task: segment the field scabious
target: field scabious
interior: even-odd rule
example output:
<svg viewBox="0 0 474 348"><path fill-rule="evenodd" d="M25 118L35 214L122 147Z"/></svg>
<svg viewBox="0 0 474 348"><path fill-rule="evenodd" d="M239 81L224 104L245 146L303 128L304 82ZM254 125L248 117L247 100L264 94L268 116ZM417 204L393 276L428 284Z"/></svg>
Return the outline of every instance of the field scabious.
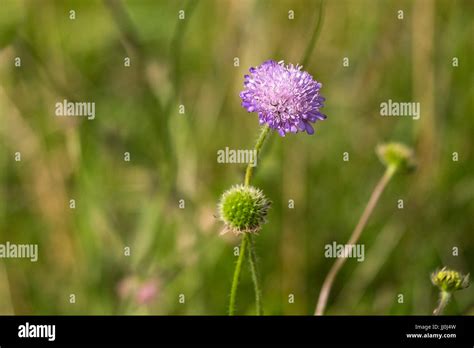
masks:
<svg viewBox="0 0 474 348"><path fill-rule="evenodd" d="M324 98L319 94L322 84L318 82L307 72L302 70L302 66L290 64L286 65L281 61L268 60L260 65L249 69L250 74L244 76L244 89L240 94L242 105L249 113L257 112L261 130L254 149L257 158L269 133L274 130L282 137L289 133L305 132L310 135L315 133L312 124L327 117L319 111L324 105ZM257 267L257 258L252 234L261 230L263 224L267 221L266 217L271 204L264 194L262 190L250 186L254 165L248 163L243 185L234 186L222 194L218 207L218 217L224 224L224 232L231 231L237 234L242 234L242 238L239 257L235 268L230 297L229 314L234 315L237 289L243 260L247 249L250 268L255 290L257 312L260 316L263 312L261 301L261 292Z"/></svg>
<svg viewBox="0 0 474 348"><path fill-rule="evenodd" d="M245 88L240 94L242 105L248 112L257 112L261 125L265 124L283 136L289 133L306 132L310 134L315 133L312 124L327 117L319 111L324 105L324 98L319 94L322 84L318 82L307 72L302 70L302 66L293 64L285 65L283 61L277 62L273 60L269 60L255 68L253 67L249 69L250 74L245 76L244 84Z"/></svg>

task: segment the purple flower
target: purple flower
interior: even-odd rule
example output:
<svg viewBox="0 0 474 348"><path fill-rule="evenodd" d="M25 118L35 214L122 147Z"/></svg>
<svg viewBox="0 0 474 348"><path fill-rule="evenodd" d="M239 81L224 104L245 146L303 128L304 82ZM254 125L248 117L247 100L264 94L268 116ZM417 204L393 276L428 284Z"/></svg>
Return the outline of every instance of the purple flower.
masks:
<svg viewBox="0 0 474 348"><path fill-rule="evenodd" d="M314 80L308 72L301 70L302 66L284 65L283 61L277 62L269 60L257 67L249 69L251 75L245 75L244 89L240 94L242 105L248 112L258 112L260 124L266 124L272 129L277 130L281 137L290 132L294 133L305 131L309 134L313 134L314 130L311 124L319 120L323 120L327 117L319 111L325 100L319 93L322 84Z"/></svg>

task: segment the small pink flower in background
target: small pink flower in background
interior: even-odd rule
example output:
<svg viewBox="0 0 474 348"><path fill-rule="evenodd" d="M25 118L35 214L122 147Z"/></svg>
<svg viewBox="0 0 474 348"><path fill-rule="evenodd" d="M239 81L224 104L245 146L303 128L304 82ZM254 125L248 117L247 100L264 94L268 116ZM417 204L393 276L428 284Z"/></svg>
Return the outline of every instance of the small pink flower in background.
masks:
<svg viewBox="0 0 474 348"><path fill-rule="evenodd" d="M138 279L138 277L134 276L129 276L124 278L118 283L117 287L117 291L118 295L122 300L131 299L135 302L140 305L149 304L153 302L156 298L159 291L159 280L156 278L151 278L143 280Z"/></svg>
<svg viewBox="0 0 474 348"><path fill-rule="evenodd" d="M140 304L147 304L151 302L155 299L158 292L158 282L156 279L152 279L145 282L140 285L136 294L136 301Z"/></svg>

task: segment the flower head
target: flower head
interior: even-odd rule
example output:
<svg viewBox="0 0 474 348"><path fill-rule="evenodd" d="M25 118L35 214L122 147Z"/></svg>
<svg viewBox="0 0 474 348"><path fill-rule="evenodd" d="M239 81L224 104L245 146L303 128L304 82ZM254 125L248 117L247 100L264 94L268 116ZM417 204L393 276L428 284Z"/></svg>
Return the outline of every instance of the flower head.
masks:
<svg viewBox="0 0 474 348"><path fill-rule="evenodd" d="M449 269L445 267L444 268L433 273L431 276L432 283L445 292L451 292L463 289L468 287L470 283L469 279L469 275L463 275L456 271Z"/></svg>
<svg viewBox="0 0 474 348"><path fill-rule="evenodd" d="M320 111L325 99L319 93L322 84L314 80L312 76L306 71L301 71L302 66L284 65L284 61L278 62L269 60L257 67L249 69L251 75L245 75L244 89L240 94L242 105L248 112L258 112L260 124L266 124L272 129L277 130L281 137L290 132L295 133L305 131L309 134L313 134L314 130L311 124L317 121L327 119Z"/></svg>
<svg viewBox="0 0 474 348"><path fill-rule="evenodd" d="M387 166L392 166L398 170L407 172L413 170L416 166L416 162L414 154L412 149L401 143L391 142L392 143L382 144L377 146L376 151L377 154L382 163Z"/></svg>
<svg viewBox="0 0 474 348"><path fill-rule="evenodd" d="M231 231L237 234L249 232L250 233L258 232L266 221L266 216L271 203L265 196L261 190L250 186L236 185L224 192L218 205L219 219L225 223L225 229L223 232Z"/></svg>

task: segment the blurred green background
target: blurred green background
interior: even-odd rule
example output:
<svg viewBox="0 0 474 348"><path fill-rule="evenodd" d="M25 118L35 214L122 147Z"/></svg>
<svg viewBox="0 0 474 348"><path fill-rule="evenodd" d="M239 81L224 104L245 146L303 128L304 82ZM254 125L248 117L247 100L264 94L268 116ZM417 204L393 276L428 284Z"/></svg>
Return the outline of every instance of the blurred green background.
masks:
<svg viewBox="0 0 474 348"><path fill-rule="evenodd" d="M0 314L226 314L238 238L231 235L219 236L222 226L214 217L219 196L226 188L243 180L244 165L217 163L217 150L227 147L238 149L252 148L258 131L258 117L241 108L239 95L247 69L269 59L301 64L312 38L316 41L304 68L323 84L328 120L316 124L316 135L297 134L282 138L274 133L263 151L253 182L273 201L268 223L257 238L265 314L312 315L323 279L334 260L323 257L326 243L346 243L383 169L374 152L376 145L386 141L402 141L415 149L420 167L412 175L398 175L390 182L361 237L366 251L365 262L348 261L337 278L328 305L328 314L431 314L439 295L429 281L430 273L445 264L466 273L474 271L474 146L473 1L459 0L376 1L358 0L313 1L227 0L44 1L0 0L0 243L38 243L40 259L35 264L26 259L0 259ZM421 119L379 116L379 104L388 100L421 102ZM96 102L96 119L54 116L55 103L63 100ZM237 300L238 314L255 314L253 289L249 271L244 267ZM474 314L473 286L457 293L447 309L447 314ZM69 199L76 199L76 209L69 209ZM397 209L398 199L404 199L404 209ZM295 200L295 209L288 209L288 200ZM459 247L459 256L452 256L452 247ZM459 67L452 66L453 56L459 58ZM15 57L21 57L21 67L15 67ZM349 57L349 67L343 67L343 57ZM130 152L131 161L124 161L124 152ZM350 161L343 161L343 152L349 152ZM130 57L131 67L124 66L125 57ZM459 154L459 161L452 161L453 151ZM288 295L294 294L295 303L288 303ZM179 114L179 105L185 105L185 114ZM21 161L15 161L15 152L21 152ZM398 294L404 294L404 303L398 303ZM123 255L125 247L130 247L130 256ZM184 20L177 18L184 9Z"/></svg>

